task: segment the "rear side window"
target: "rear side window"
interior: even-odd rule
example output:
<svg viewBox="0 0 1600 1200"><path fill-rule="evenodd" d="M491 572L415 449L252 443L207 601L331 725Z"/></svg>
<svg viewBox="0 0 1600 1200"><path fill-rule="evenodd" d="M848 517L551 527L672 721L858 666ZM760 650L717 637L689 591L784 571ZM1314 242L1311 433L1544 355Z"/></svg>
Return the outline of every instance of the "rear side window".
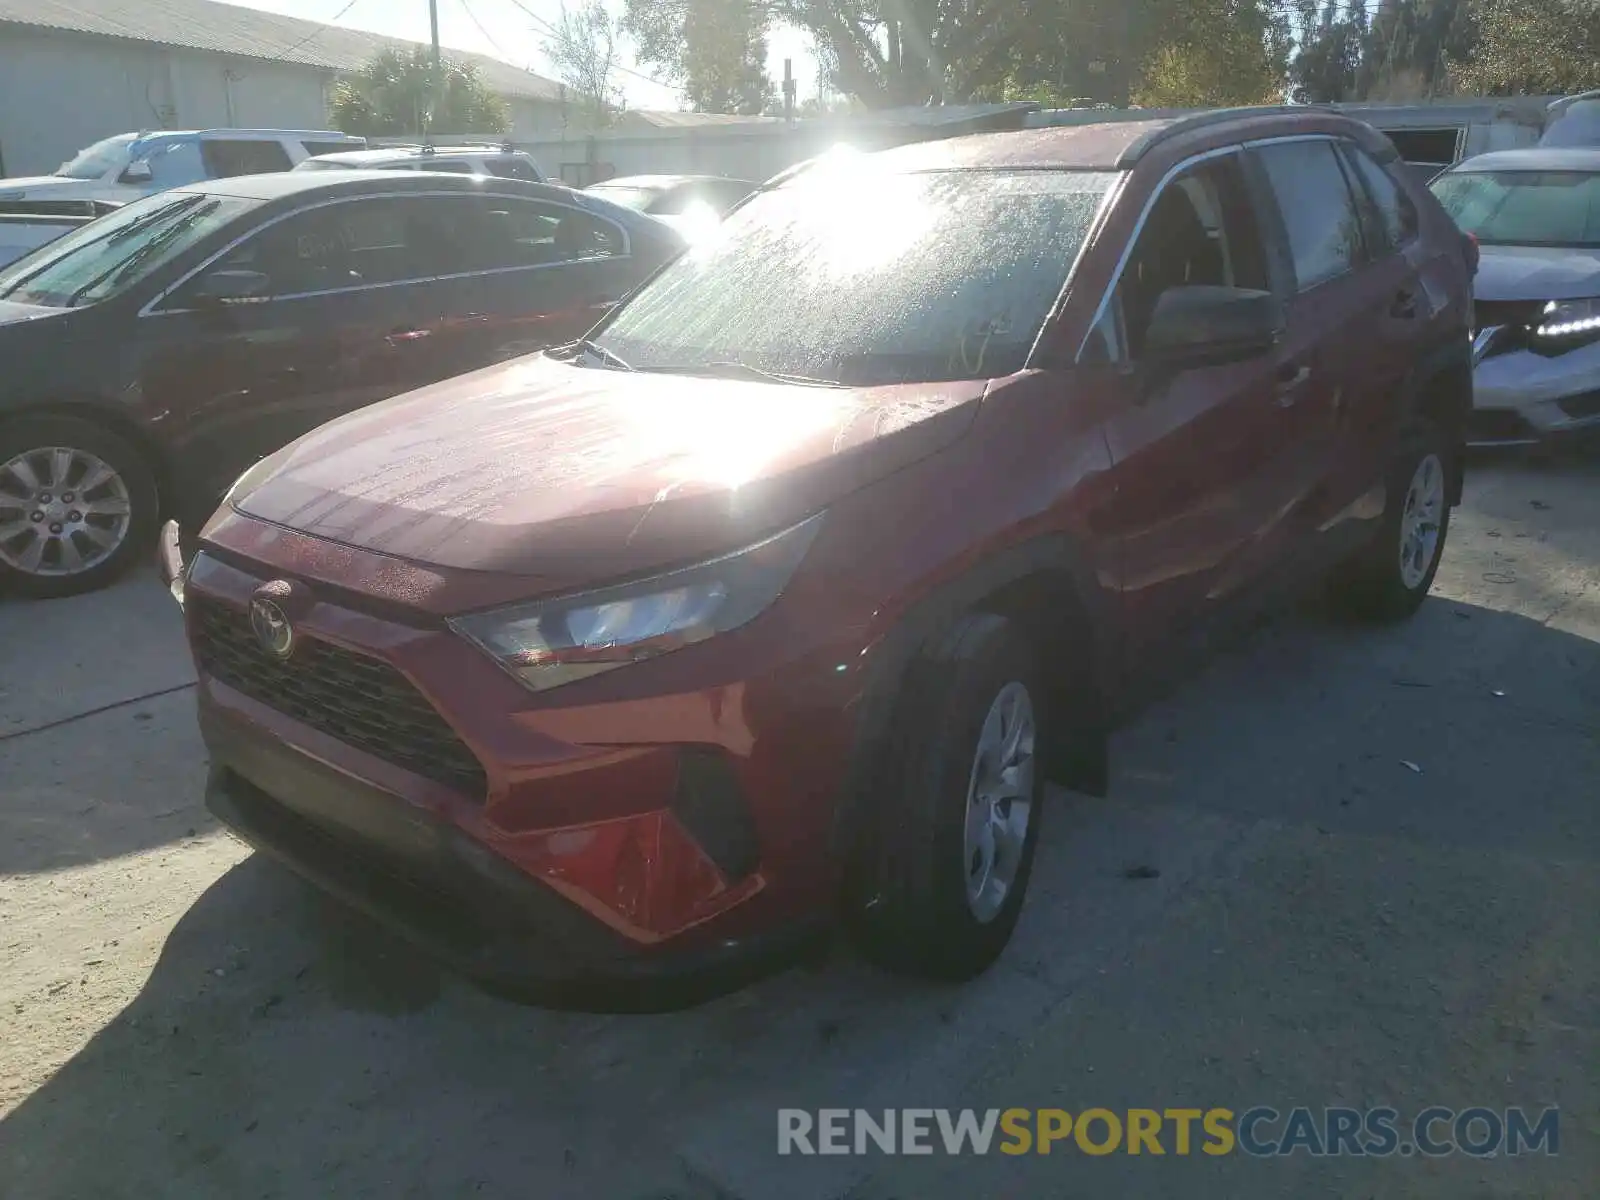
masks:
<svg viewBox="0 0 1600 1200"><path fill-rule="evenodd" d="M463 162L446 160L441 161L423 158L414 165L408 168L428 172L464 174L468 175L476 173L472 164Z"/></svg>
<svg viewBox="0 0 1600 1200"><path fill-rule="evenodd" d="M358 144L347 142L328 142L306 141L302 145L307 155L313 157L336 153L346 152L360 148Z"/></svg>
<svg viewBox="0 0 1600 1200"><path fill-rule="evenodd" d="M519 157L488 158L485 163L490 174L502 178L511 178L537 182L541 181L539 173L527 159Z"/></svg>
<svg viewBox="0 0 1600 1200"><path fill-rule="evenodd" d="M214 178L225 178L237 176L288 171L292 165L287 150L276 140L255 140L206 139L201 143L201 154L209 175Z"/></svg>
<svg viewBox="0 0 1600 1200"><path fill-rule="evenodd" d="M1365 151L1352 144L1346 144L1341 148L1360 182L1358 197L1367 233L1375 249L1393 250L1411 241L1418 233L1418 214L1414 204L1393 177Z"/></svg>
<svg viewBox="0 0 1600 1200"><path fill-rule="evenodd" d="M464 231L460 271L490 270L517 267L544 266L625 255L628 247L624 231L612 222L569 206L505 197L462 196L459 200L439 200L458 213L453 222Z"/></svg>
<svg viewBox="0 0 1600 1200"><path fill-rule="evenodd" d="M1266 145L1257 152L1280 208L1299 291L1304 292L1353 269L1359 261L1362 247L1359 218L1352 193L1331 141L1313 140Z"/></svg>

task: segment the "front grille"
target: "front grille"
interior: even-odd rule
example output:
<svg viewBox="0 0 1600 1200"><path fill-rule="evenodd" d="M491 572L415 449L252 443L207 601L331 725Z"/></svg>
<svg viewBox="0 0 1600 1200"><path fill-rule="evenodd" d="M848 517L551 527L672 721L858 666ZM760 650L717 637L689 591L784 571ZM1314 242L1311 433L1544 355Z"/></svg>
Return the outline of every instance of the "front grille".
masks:
<svg viewBox="0 0 1600 1200"><path fill-rule="evenodd" d="M246 613L190 593L188 602L198 663L205 673L257 701L337 739L413 773L480 799L487 793L484 768L436 710L400 672L382 661L311 638L301 640L286 663L268 654L257 641Z"/></svg>

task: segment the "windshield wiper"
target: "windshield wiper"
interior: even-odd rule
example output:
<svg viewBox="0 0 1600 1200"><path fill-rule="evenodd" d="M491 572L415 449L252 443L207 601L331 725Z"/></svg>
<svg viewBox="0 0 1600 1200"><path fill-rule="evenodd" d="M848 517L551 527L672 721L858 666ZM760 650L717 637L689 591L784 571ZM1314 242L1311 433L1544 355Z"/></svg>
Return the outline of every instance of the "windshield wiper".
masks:
<svg viewBox="0 0 1600 1200"><path fill-rule="evenodd" d="M98 275L88 283L77 289L68 297L67 307L76 307L83 297L109 280L113 287L128 277L146 261L192 227L196 219L214 210L218 206L214 203L203 209L192 208L166 228L156 233L144 244L136 249L125 259ZM119 238L114 235L110 242Z"/></svg>
<svg viewBox="0 0 1600 1200"><path fill-rule="evenodd" d="M590 353L616 368L626 371L635 370L618 355L588 338L582 338L571 344L576 348Z"/></svg>
<svg viewBox="0 0 1600 1200"><path fill-rule="evenodd" d="M846 386L838 381L793 374L768 371L743 362L728 360L720 360L703 363L691 364L672 364L639 368L648 373L695 375L720 378L744 378L817 387L840 388Z"/></svg>

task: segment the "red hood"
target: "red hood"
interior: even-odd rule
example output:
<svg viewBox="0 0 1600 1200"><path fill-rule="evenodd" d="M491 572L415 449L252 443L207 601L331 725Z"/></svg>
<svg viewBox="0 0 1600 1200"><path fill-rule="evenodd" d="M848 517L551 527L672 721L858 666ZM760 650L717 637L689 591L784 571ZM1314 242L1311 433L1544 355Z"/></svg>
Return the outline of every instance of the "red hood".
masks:
<svg viewBox="0 0 1600 1200"><path fill-rule="evenodd" d="M863 389L837 389L583 368L539 356L487 369L371 407L321 427L278 454L263 478L232 498L241 513L319 538L431 566L527 576L531 592L564 590L725 552L823 507L845 494L929 455L958 439L970 425L985 384L970 382Z"/></svg>

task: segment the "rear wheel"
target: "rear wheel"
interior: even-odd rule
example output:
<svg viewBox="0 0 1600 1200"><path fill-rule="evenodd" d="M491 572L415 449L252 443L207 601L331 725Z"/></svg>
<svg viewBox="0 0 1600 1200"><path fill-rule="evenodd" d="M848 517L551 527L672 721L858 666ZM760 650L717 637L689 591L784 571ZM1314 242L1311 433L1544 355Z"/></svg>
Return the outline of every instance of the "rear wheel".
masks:
<svg viewBox="0 0 1600 1200"><path fill-rule="evenodd" d="M138 450L121 437L92 424L68 417L38 416L0 424L0 588L31 597L63 596L97 590L115 579L152 546L158 527L159 498L153 473Z"/></svg>
<svg viewBox="0 0 1600 1200"><path fill-rule="evenodd" d="M1401 620L1413 614L1424 600L1435 578L1447 537L1450 517L1449 484L1453 462L1452 452L1441 431L1431 422L1419 419L1408 429L1388 481L1386 507L1377 535L1332 580L1333 599L1342 610L1360 618L1382 621Z"/></svg>
<svg viewBox="0 0 1600 1200"><path fill-rule="evenodd" d="M1036 655L1008 621L994 614L973 614L914 667L890 751L873 880L861 918L868 952L886 967L927 977L961 981L979 974L992 964L1008 943L1023 905L1039 834L1043 778L1035 753L1043 746L1045 713Z"/></svg>

